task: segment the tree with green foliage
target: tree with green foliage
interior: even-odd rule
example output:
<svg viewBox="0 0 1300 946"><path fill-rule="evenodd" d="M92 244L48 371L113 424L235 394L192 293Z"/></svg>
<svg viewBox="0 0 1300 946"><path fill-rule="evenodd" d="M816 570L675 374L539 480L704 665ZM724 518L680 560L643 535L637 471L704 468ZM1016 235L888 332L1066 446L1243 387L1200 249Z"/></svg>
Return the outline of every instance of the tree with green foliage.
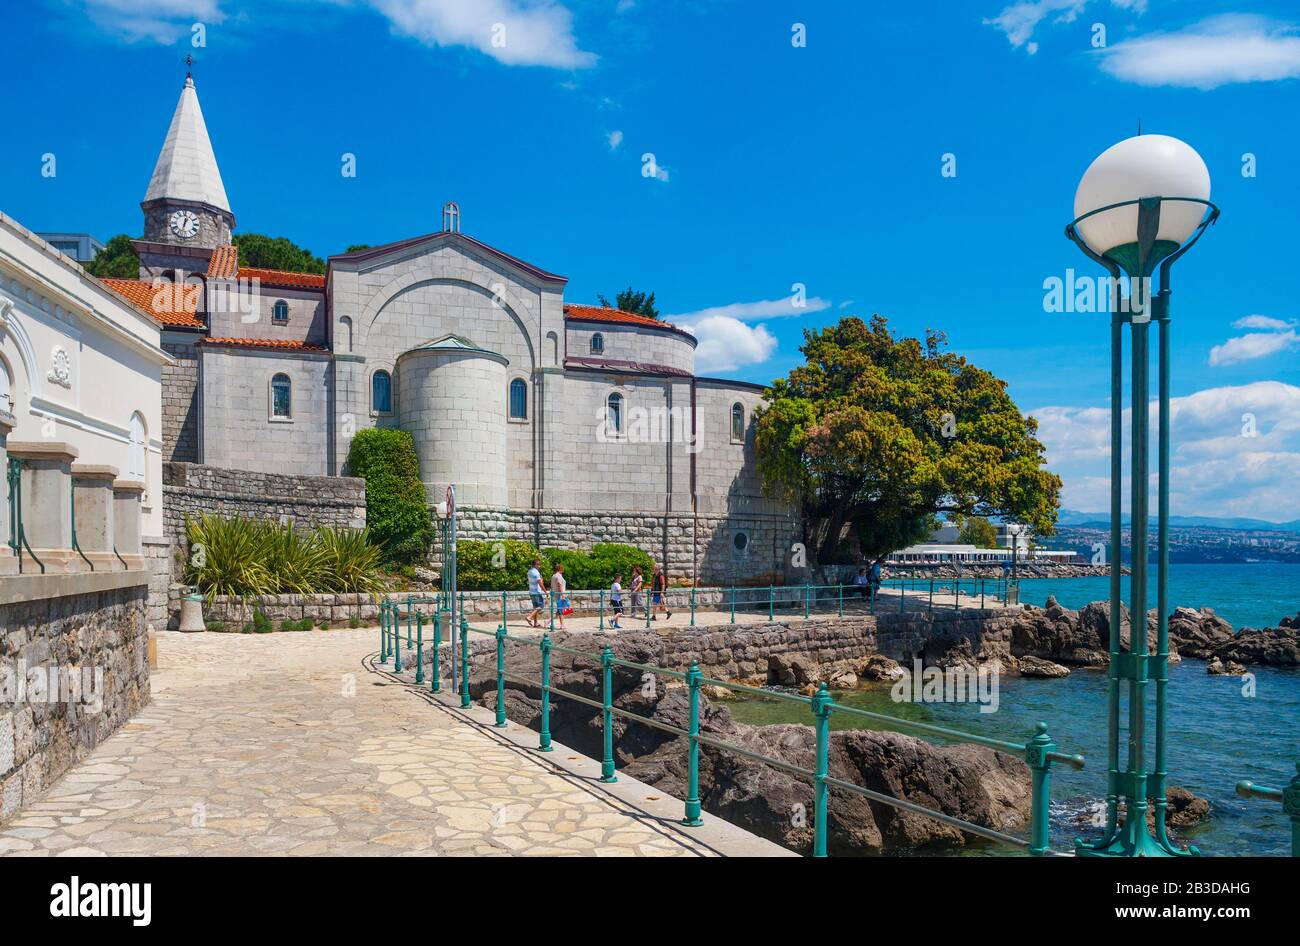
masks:
<svg viewBox="0 0 1300 946"><path fill-rule="evenodd" d="M357 252L371 248L370 244L360 243L362 244L351 244L345 249L345 253L349 253Z"/></svg>
<svg viewBox="0 0 1300 946"><path fill-rule="evenodd" d="M351 442L347 462L348 474L366 480L367 526L371 541L382 548L387 562L399 566L421 564L425 562L434 537L434 529L420 476L419 463L411 433L396 429L369 428L359 431Z"/></svg>
<svg viewBox="0 0 1300 946"><path fill-rule="evenodd" d="M622 311L651 318L658 319L660 315L659 311L655 305L655 294L636 291L630 286L625 290L618 293L612 307ZM601 305L608 308L612 305L604 295L598 293L597 298Z"/></svg>
<svg viewBox="0 0 1300 946"><path fill-rule="evenodd" d="M125 234L120 234L111 238L102 250L89 262L83 265L87 272L99 278L140 279L140 265L132 244L132 238Z"/></svg>
<svg viewBox="0 0 1300 946"><path fill-rule="evenodd" d="M1026 522L1039 534L1051 534L1059 503L1061 480L1047 470L1035 419L1022 415L1006 391L1006 383L948 350L944 334L927 330L924 340L896 337L878 315L868 324L854 316L805 335L801 351L807 360L766 390L767 405L756 412L758 464L768 494L801 504L808 524L808 543L818 562L829 562L846 523L856 531L863 554L875 560L926 537L940 514L983 517L1000 516Z"/></svg>
<svg viewBox="0 0 1300 946"><path fill-rule="evenodd" d="M321 274L325 273L325 261L284 237L271 237L254 233L233 234L232 241L238 249L239 264L243 266L272 269L292 272Z"/></svg>
<svg viewBox="0 0 1300 946"><path fill-rule="evenodd" d="M960 522L959 539L961 543L972 545L980 549L992 549L998 547L998 530L987 518L979 517L968 517Z"/></svg>

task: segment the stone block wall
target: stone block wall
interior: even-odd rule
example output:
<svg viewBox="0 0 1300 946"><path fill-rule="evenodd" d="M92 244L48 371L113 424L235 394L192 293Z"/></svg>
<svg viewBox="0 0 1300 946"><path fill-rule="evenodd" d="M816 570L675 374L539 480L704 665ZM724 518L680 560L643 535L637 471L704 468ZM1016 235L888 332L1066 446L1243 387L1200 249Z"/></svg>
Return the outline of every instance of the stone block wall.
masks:
<svg viewBox="0 0 1300 946"><path fill-rule="evenodd" d="M141 571L68 575L26 575L0 579L0 823L10 819L22 808L39 800L58 778L150 701L150 683L147 652L146 612L149 589L147 573ZM53 669L57 692L47 686Z"/></svg>
<svg viewBox="0 0 1300 946"><path fill-rule="evenodd" d="M359 478L265 473L186 463L168 463L164 469L164 511L166 534L176 548L185 549L184 525L186 517L196 517L203 512L291 522L299 529L311 529L320 526L364 528L366 516L365 482Z"/></svg>
<svg viewBox="0 0 1300 946"><path fill-rule="evenodd" d="M148 593L146 607L146 619L148 626L154 630L166 630L171 586L175 569L173 558L174 544L169 537L144 537L141 542L145 568L149 571Z"/></svg>
<svg viewBox="0 0 1300 946"><path fill-rule="evenodd" d="M199 407L196 395L198 383L198 356L194 341L197 336L183 336L173 333L164 333L161 346L174 360L174 364L164 366L162 370L163 427L162 436L164 461L198 462L199 458L198 413Z"/></svg>
<svg viewBox="0 0 1300 946"><path fill-rule="evenodd" d="M519 540L541 547L588 550L596 543L620 543L639 547L659 563L664 563L670 583L689 582L702 585L759 584L801 579L802 573L789 568L791 546L802 539L802 525L796 517L758 514L723 516L683 514L632 514L617 512L537 511L463 507L459 511L458 538L485 541ZM745 533L745 551L736 550L736 533ZM436 542L432 555L441 553Z"/></svg>

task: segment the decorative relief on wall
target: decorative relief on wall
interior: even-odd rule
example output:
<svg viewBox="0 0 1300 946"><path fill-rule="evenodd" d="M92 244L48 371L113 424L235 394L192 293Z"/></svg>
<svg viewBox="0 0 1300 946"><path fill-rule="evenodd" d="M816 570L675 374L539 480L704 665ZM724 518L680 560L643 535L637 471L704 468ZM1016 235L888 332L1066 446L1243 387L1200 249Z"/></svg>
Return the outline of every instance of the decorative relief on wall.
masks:
<svg viewBox="0 0 1300 946"><path fill-rule="evenodd" d="M67 388L71 388L71 367L69 355L62 347L56 346L52 351L51 357L52 365L46 379L53 383Z"/></svg>

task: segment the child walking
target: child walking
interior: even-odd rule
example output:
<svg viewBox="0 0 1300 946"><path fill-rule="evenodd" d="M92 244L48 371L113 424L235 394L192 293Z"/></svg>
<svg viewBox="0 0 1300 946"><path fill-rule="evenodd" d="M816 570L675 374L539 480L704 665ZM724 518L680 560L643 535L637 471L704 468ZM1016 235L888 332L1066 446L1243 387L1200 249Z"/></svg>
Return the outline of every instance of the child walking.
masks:
<svg viewBox="0 0 1300 946"><path fill-rule="evenodd" d="M612 613L611 628L616 629L621 628L620 617L623 612L622 595L622 574L616 574L610 588L610 598Z"/></svg>

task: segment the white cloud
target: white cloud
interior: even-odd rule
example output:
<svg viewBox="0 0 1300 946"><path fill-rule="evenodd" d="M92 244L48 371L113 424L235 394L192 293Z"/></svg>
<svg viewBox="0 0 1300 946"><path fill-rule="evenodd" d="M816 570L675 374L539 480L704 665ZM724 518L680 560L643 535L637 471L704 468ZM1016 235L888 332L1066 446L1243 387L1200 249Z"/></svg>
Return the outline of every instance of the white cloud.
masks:
<svg viewBox="0 0 1300 946"><path fill-rule="evenodd" d="M620 130L615 130L610 132L605 136L610 150L616 150L621 144L625 134Z"/></svg>
<svg viewBox="0 0 1300 946"><path fill-rule="evenodd" d="M800 316L826 309L833 305L830 301L816 297L804 299L804 306L796 306L794 295L777 299L743 303L735 303L707 308L692 312L668 316L671 321L690 321L711 318L725 318L742 321L778 317Z"/></svg>
<svg viewBox="0 0 1300 946"><path fill-rule="evenodd" d="M1229 14L1210 18L1176 32L1151 34L1124 41L1098 52L1103 71L1122 80L1148 86L1174 86L1210 89L1227 84L1284 80L1300 77L1300 37L1295 26L1252 15Z"/></svg>
<svg viewBox="0 0 1300 946"><path fill-rule="evenodd" d="M189 32L193 23L217 24L225 20L218 0L84 0L83 5L87 17L98 26L129 42L149 41L161 44L170 44Z"/></svg>
<svg viewBox="0 0 1300 946"><path fill-rule="evenodd" d="M1211 388L1171 400L1171 508L1176 515L1248 516L1275 521L1294 518L1295 469L1300 468L1300 387L1274 381L1262 381L1246 385ZM1065 480L1063 506L1088 511L1103 511L1109 508L1109 407L1045 407L1029 412L1039 420L1039 434L1047 449L1048 466ZM1150 408L1153 448L1152 489L1155 483L1154 445L1157 416L1154 401ZM1130 414L1124 411L1124 437L1127 444ZM1129 460L1127 452L1123 459L1126 471Z"/></svg>
<svg viewBox="0 0 1300 946"><path fill-rule="evenodd" d="M1024 48L1031 57L1039 51L1039 44L1031 40L1041 23L1050 18L1053 23L1074 23L1090 4L1090 0L1020 0L1002 9L996 17L983 19L984 24L993 26L1003 31L1014 48ZM1110 0L1111 6L1118 9L1128 10L1140 14L1146 12L1147 0Z"/></svg>
<svg viewBox="0 0 1300 946"><path fill-rule="evenodd" d="M715 371L730 371L743 366L763 363L769 359L775 350L778 341L761 325L751 326L728 316L710 315L691 322L677 322L680 326L697 338L698 344L695 354L695 366L698 373L705 374Z"/></svg>
<svg viewBox="0 0 1300 946"><path fill-rule="evenodd" d="M1265 357L1300 345L1300 337L1294 329L1283 332L1251 333L1231 338L1222 344L1214 346L1210 351L1209 364L1217 367Z"/></svg>
<svg viewBox="0 0 1300 946"><path fill-rule="evenodd" d="M1263 330L1230 338L1223 343L1212 348L1209 355L1209 365L1222 366L1265 357L1300 345L1300 335L1296 335L1296 321L1286 321L1262 315L1255 314L1243 317L1232 323L1234 328Z"/></svg>
<svg viewBox="0 0 1300 946"><path fill-rule="evenodd" d="M508 65L536 65L560 68L582 68L594 65L596 58L594 54L580 50L572 30L572 12L554 0L366 0L372 7L388 18L395 32L434 46L466 46L480 51Z"/></svg>

